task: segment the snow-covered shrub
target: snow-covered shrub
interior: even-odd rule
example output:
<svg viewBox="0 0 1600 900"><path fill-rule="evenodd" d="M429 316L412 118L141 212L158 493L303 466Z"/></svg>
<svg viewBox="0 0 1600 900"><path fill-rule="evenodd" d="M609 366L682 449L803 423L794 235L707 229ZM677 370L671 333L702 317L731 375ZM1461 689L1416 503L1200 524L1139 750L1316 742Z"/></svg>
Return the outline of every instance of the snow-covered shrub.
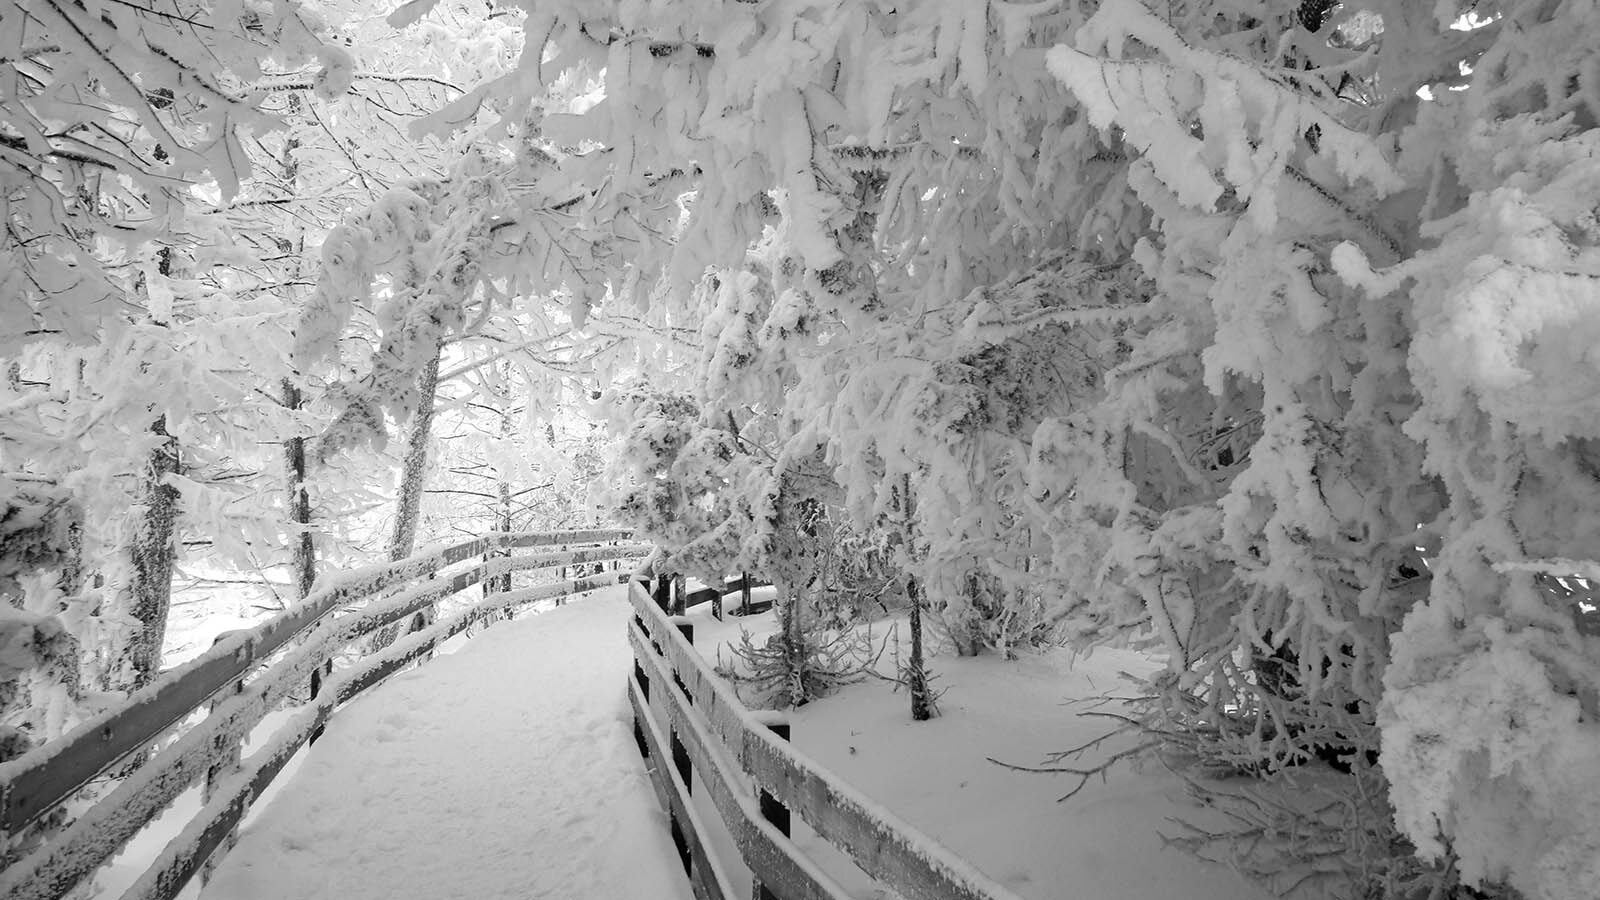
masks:
<svg viewBox="0 0 1600 900"><path fill-rule="evenodd" d="M618 454L607 476L612 485L602 499L617 518L637 530L639 538L652 541L667 555L657 563L658 571L694 576L712 584L730 572L759 571L762 549L755 511L737 488L763 475L730 421L706 422L699 403L687 394L637 384L612 390L603 401L611 430L619 439Z"/></svg>
<svg viewBox="0 0 1600 900"><path fill-rule="evenodd" d="M1397 830L1387 798L1386 782L1379 770L1367 768L1347 774L1299 772L1277 774L1266 784L1190 779L1187 785L1199 804L1224 814L1223 824L1205 824L1183 819L1172 821L1173 833L1164 836L1168 844L1232 867L1283 897L1325 897L1331 900L1514 900L1515 894L1497 887L1476 891L1462 884L1457 869L1441 861L1426 862L1417 858L1408 840Z"/></svg>
<svg viewBox="0 0 1600 900"><path fill-rule="evenodd" d="M1595 402L1600 382L1592 362L1594 339L1600 335L1600 230L1595 227L1600 175L1600 98L1543 93L1541 72L1595 64L1597 50L1572 32L1600 27L1596 11L1561 5L1548 11L1520 5L1506 10L1504 27L1538 36L1499 39L1476 65L1471 90L1426 106L1405 136L1414 149L1435 155L1409 157L1420 171L1452 182L1426 212L1427 247L1389 266L1346 244L1332 258L1340 274L1376 298L1409 300L1417 324L1407 361L1423 402L1403 427L1426 450L1426 467L1440 477L1450 500L1434 527L1441 540L1426 603L1409 613L1394 640L1393 662L1383 674L1383 765L1392 781L1398 823L1428 859L1453 854L1468 882L1505 880L1531 897L1554 900L1592 896L1600 873L1600 791L1589 776L1600 762L1600 646L1570 591L1559 589L1557 579L1592 575L1600 522L1600 460Z"/></svg>
<svg viewBox="0 0 1600 900"><path fill-rule="evenodd" d="M841 687L864 678L873 648L864 636L845 630L812 627L804 630L799 641L786 639L781 631L756 644L748 632L742 632L738 646L730 648L731 659L719 659L715 670L731 682L746 704L759 708L795 708L825 697Z"/></svg>

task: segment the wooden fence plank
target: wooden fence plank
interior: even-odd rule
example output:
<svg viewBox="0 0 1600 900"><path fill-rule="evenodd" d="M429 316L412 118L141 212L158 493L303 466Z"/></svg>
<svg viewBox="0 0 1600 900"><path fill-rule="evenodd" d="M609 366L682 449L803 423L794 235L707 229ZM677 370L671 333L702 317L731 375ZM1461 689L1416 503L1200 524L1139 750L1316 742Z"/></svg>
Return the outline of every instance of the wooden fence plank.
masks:
<svg viewBox="0 0 1600 900"><path fill-rule="evenodd" d="M653 651L651 637L630 620L628 633L637 658L652 682L652 692L660 691L668 697L663 706L716 810L728 828L748 868L784 900L849 900L849 895L799 851L789 839L763 818L753 792L738 773L738 765L712 736L698 708L689 703L681 688L676 684L666 660Z"/></svg>
<svg viewBox="0 0 1600 900"><path fill-rule="evenodd" d="M116 851L179 793L209 769L211 749L236 744L273 707L341 647L387 623L404 618L483 576L483 565L467 571L469 577L425 582L346 614L324 619L326 615L398 582L437 571L442 560L474 560L489 544L527 540L529 546L555 545L590 534L613 538L618 531L593 531L538 535L503 535L432 550L419 557L358 572L323 589L286 614L225 641L192 664L168 674L124 705L91 722L109 730L98 735L84 729L0 768L4 813L25 824L121 757L184 717L299 633L306 634L302 644L236 696L218 701L214 712L117 787L49 843L0 874L0 891L10 899L60 897ZM518 569L547 567L552 556L598 561L637 555L650 547L633 543L509 558ZM562 594L564 585L543 585L529 591L494 595L495 606ZM601 575L579 580L589 590L611 582L612 576Z"/></svg>
<svg viewBox="0 0 1600 900"><path fill-rule="evenodd" d="M911 900L1014 900L1016 895L892 813L876 804L763 727L691 646L677 635L638 581L630 587L630 601L693 703L696 713L703 715L710 731L726 745L741 768L820 835L846 853L868 874Z"/></svg>
<svg viewBox="0 0 1600 900"><path fill-rule="evenodd" d="M0 832L12 835L130 753L145 747L157 736L328 613L427 570L410 560L355 574L314 593L285 614L221 642L196 660L163 674L157 681L116 707L76 727L70 733L15 760L0 765ZM518 570L558 565L561 558L576 562L596 562L634 556L651 549L647 544L632 543L619 546L496 559L496 563ZM538 535L509 535L515 546L546 546L595 535L607 540L630 536L627 532L591 531ZM480 555L486 539L479 538L420 559L454 563ZM483 571L476 568L457 574L448 585L452 593L476 583Z"/></svg>
<svg viewBox="0 0 1600 900"><path fill-rule="evenodd" d="M256 753L238 775L220 782L214 795L180 834L169 843L141 877L122 896L121 900L170 900L178 895L238 826L253 804L276 778L293 755L324 726L333 709L333 701L325 699L303 710L272 743L267 750Z"/></svg>
<svg viewBox="0 0 1600 900"><path fill-rule="evenodd" d="M605 530L584 530L530 533L512 533L509 537L510 546L517 547L545 546L564 544L597 543L612 541L628 540L634 537L634 531L626 529L607 529Z"/></svg>
<svg viewBox="0 0 1600 900"><path fill-rule="evenodd" d="M212 800L165 849L122 900L173 900L294 754L323 727L335 709L446 640L471 626L472 622L495 609L509 609L541 600L594 590L610 583L604 575L496 594L431 626L426 630L402 637L390 646L329 678L320 697L298 713L265 749L253 755L237 776L223 781Z"/></svg>
<svg viewBox="0 0 1600 900"><path fill-rule="evenodd" d="M596 575L496 594L421 631L400 638L383 653L362 661L360 674L342 680L338 700L341 704L389 677L434 649L440 644L496 612L511 613L518 607L544 600L595 590L612 584L607 575Z"/></svg>
<svg viewBox="0 0 1600 900"><path fill-rule="evenodd" d="M219 703L213 712L116 787L46 845L0 874L0 891L10 900L46 899L63 895L122 847L138 830L209 769L214 749L239 743L268 710L272 709L340 647L386 623L407 616L442 596L442 583L433 582L372 604L345 617L316 622L301 645L273 667L272 673L250 682L242 692Z"/></svg>
<svg viewBox="0 0 1600 900"><path fill-rule="evenodd" d="M0 832L15 833L91 779L132 752L143 747L239 676L333 609L414 576L436 558L426 557L373 567L336 580L309 596L285 614L221 642L193 661L169 671L113 709L83 722L61 738L0 766ZM480 538L439 552L444 553L482 543Z"/></svg>
<svg viewBox="0 0 1600 900"><path fill-rule="evenodd" d="M649 761L649 774L663 808L668 810L674 821L682 824L681 837L685 842L690 856L689 879L698 900L734 900L739 896L727 882L726 876L708 853L702 838L706 827L689 801L690 785L677 775L665 757L665 741L650 712L648 699L642 696L638 685L630 680L628 692L636 721L642 724L640 731L646 742Z"/></svg>

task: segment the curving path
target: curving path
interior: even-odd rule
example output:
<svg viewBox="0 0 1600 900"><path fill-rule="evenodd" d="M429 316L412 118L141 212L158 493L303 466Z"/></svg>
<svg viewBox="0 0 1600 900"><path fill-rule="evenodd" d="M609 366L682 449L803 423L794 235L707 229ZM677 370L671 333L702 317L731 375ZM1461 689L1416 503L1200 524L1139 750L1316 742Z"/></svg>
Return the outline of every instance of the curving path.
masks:
<svg viewBox="0 0 1600 900"><path fill-rule="evenodd" d="M203 900L341 900L543 898L566 900L688 900L692 897L633 739L624 686L632 664L624 626L630 614L624 588L619 585L555 610L491 628L456 652L396 677L338 713L297 774L248 826L202 893Z"/></svg>

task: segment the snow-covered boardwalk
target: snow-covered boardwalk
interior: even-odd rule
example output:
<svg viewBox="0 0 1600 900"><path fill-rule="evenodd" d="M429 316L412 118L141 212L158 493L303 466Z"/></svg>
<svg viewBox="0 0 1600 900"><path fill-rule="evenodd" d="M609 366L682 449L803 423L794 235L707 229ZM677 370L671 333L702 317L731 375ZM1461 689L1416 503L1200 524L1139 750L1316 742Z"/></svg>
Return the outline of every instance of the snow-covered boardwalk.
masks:
<svg viewBox="0 0 1600 900"><path fill-rule="evenodd" d="M632 736L624 685L632 663L625 630L630 613L624 588L616 586L547 613L493 627L458 651L391 680L341 711L283 791L248 825L201 895L206 900L409 898L687 899L692 897Z"/></svg>

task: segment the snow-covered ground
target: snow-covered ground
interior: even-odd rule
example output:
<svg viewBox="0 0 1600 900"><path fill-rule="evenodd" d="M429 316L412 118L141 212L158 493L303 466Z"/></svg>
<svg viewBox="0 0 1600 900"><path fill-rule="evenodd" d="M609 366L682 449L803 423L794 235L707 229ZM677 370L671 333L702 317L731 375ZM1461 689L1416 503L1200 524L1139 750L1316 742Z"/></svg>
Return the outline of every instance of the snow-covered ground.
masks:
<svg viewBox="0 0 1600 900"><path fill-rule="evenodd" d="M253 814L240 840L200 895L206 900L264 900L268 898L543 897L580 900L634 897L685 900L691 896L632 738L623 685L630 669L625 588L617 587L542 614L498 626L358 699L337 715L323 738ZM1140 654L1107 650L1079 659L1062 650L1018 660L934 658L943 716L926 724L909 721L907 697L882 680L867 680L791 714L795 745L1028 900L1078 896L1102 900L1264 900L1269 895L1231 870L1163 845L1161 834L1178 832L1171 817L1203 821L1212 814L1188 801L1179 778L1157 767L1117 769L1060 804L1076 778L1018 772L988 762L988 756L1025 766L1099 735L1105 721L1077 716L1093 698L1126 691L1121 672L1148 673L1156 663ZM801 825L796 840L858 899L893 900ZM715 623L705 605L692 611L699 645L709 656L746 627L758 636L771 630L771 614ZM100 880L128 881L116 866ZM712 836L724 854L733 848Z"/></svg>
<svg viewBox="0 0 1600 900"><path fill-rule="evenodd" d="M908 696L886 681L869 678L791 713L792 742L808 755L1027 900L1079 897L1091 900L1267 900L1272 896L1228 867L1165 845L1162 834L1182 834L1173 818L1214 826L1222 824L1218 814L1189 800L1182 779L1158 765L1116 767L1066 801L1057 801L1079 783L1075 776L1016 772L987 759L1035 767L1050 753L1079 746L1110 730L1105 719L1076 715L1092 709L1115 709L1096 700L1132 692L1122 673L1145 675L1159 666L1147 656L1132 651L1100 650L1087 658L1059 650L1010 661L991 656L965 659L946 654L930 659L942 715L922 724L911 721ZM696 622L696 644L709 659L747 628L759 644L774 628L771 613L716 622L704 606L690 611ZM863 875L817 837L796 832L798 841L859 899L881 898ZM1122 740L1060 765L1088 767L1130 743ZM891 671L892 641L879 666ZM874 627L880 642L893 622Z"/></svg>
<svg viewBox="0 0 1600 900"><path fill-rule="evenodd" d="M395 678L341 710L291 781L246 829L201 895L208 900L451 898L548 898L552 900L685 899L692 897L633 739L624 685L632 664L625 636L628 615L625 588L617 586L537 616L495 626L453 653Z"/></svg>

